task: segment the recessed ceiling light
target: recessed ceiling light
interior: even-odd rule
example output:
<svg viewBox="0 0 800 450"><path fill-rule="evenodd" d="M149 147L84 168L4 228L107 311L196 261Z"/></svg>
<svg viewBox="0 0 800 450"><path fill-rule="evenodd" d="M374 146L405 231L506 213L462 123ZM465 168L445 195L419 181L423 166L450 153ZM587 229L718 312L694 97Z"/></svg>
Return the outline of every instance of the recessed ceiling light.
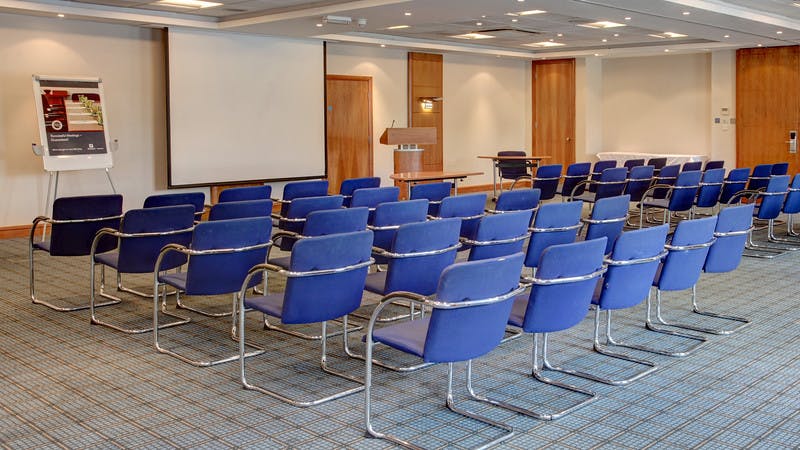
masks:
<svg viewBox="0 0 800 450"><path fill-rule="evenodd" d="M598 29L602 29L620 27L626 26L627 25L609 21L598 21L596 22L581 24L579 26L590 28Z"/></svg>
<svg viewBox="0 0 800 450"><path fill-rule="evenodd" d="M481 26L484 24L481 22L476 22L476 26Z"/></svg>
<svg viewBox="0 0 800 450"><path fill-rule="evenodd" d="M683 10L682 15L687 16L691 14L691 12L689 11L684 11Z"/></svg>
<svg viewBox="0 0 800 450"><path fill-rule="evenodd" d="M602 42L607 42L608 40L604 38L603 40L602 38Z"/></svg>
<svg viewBox="0 0 800 450"><path fill-rule="evenodd" d="M620 36L619 33L615 33L613 36L615 37L619 37Z"/></svg>
<svg viewBox="0 0 800 450"><path fill-rule="evenodd" d="M323 25L323 23L316 23L316 27L322 27Z"/></svg>
<svg viewBox="0 0 800 450"><path fill-rule="evenodd" d="M65 16L64 14L59 13L57 16L57 17L62 18L66 17Z"/></svg>
<svg viewBox="0 0 800 450"><path fill-rule="evenodd" d="M781 31L777 31L776 34L783 34L783 32Z"/></svg>
<svg viewBox="0 0 800 450"><path fill-rule="evenodd" d="M550 42L554 42L554 39L550 38L552 39L549 39Z"/></svg>
<svg viewBox="0 0 800 450"><path fill-rule="evenodd" d="M532 15L543 14L547 12L544 10L540 10L536 9L538 10L530 10L515 12L506 13L505 15L514 16L521 16Z"/></svg>
<svg viewBox="0 0 800 450"><path fill-rule="evenodd" d="M600 54L598 53L594 53L595 58L596 57L600 56Z"/></svg>
<svg viewBox="0 0 800 450"><path fill-rule="evenodd" d="M150 4L162 6L166 6L189 9L203 9L223 5L223 3L199 0L160 0Z"/></svg>
<svg viewBox="0 0 800 450"><path fill-rule="evenodd" d="M557 37L563 37L563 33L557 33Z"/></svg>
<svg viewBox="0 0 800 450"><path fill-rule="evenodd" d="M722 37L726 38L730 38L730 35L727 35L727 34Z"/></svg>
<svg viewBox="0 0 800 450"><path fill-rule="evenodd" d="M794 6L799 7L800 7L800 1L794 1L793 4Z"/></svg>
<svg viewBox="0 0 800 450"><path fill-rule="evenodd" d="M628 16L629 17L624 17L624 20L628 21L632 19L632 18Z"/></svg>
<svg viewBox="0 0 800 450"><path fill-rule="evenodd" d="M664 52L670 52L670 50L668 49L664 49Z"/></svg>
<svg viewBox="0 0 800 450"><path fill-rule="evenodd" d="M387 46L385 44L381 44L380 46L381 48L385 48Z"/></svg>
<svg viewBox="0 0 800 450"><path fill-rule="evenodd" d="M518 22L518 19L514 18L510 20L512 21L510 22L514 22L514 23Z"/></svg>
<svg viewBox="0 0 800 450"><path fill-rule="evenodd" d="M664 32L663 34L668 37L673 38L687 37L687 35L673 32Z"/></svg>
<svg viewBox="0 0 800 450"><path fill-rule="evenodd" d="M496 37L494 36L483 33L468 33L464 34L458 35L451 36L451 37L463 39L470 39L472 40L489 39Z"/></svg>
<svg viewBox="0 0 800 450"><path fill-rule="evenodd" d="M404 15L407 16L411 16L412 14L413 13L406 11L408 12L404 12Z"/></svg>
<svg viewBox="0 0 800 450"><path fill-rule="evenodd" d="M757 47L762 47L763 45L759 43L758 45L757 43Z"/></svg>
<svg viewBox="0 0 800 450"><path fill-rule="evenodd" d="M536 47L552 47L563 46L566 44L556 42L544 41L540 42L526 44L522 44L525 46Z"/></svg>
<svg viewBox="0 0 800 450"><path fill-rule="evenodd" d="M667 37L659 34L648 34L648 36L657 38L664 39Z"/></svg>
<svg viewBox="0 0 800 450"><path fill-rule="evenodd" d="M486 18L488 16L484 15L481 15L482 18Z"/></svg>
<svg viewBox="0 0 800 450"><path fill-rule="evenodd" d="M388 30L403 29L411 27L408 25L394 25L396 26L392 26L385 28Z"/></svg>

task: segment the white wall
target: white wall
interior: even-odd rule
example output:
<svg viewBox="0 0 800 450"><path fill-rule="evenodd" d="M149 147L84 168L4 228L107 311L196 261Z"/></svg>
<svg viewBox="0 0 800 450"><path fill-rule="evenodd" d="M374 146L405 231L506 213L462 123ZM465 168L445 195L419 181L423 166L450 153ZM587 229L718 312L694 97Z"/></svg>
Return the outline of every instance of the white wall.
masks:
<svg viewBox="0 0 800 450"><path fill-rule="evenodd" d="M603 127L603 105L602 90L603 72L602 59L594 57L577 58L575 71L576 89L575 97L576 101L575 109L576 113L575 124L575 162L592 161L596 153L602 151Z"/></svg>
<svg viewBox="0 0 800 450"><path fill-rule="evenodd" d="M603 113L602 151L625 151L650 153L709 154L711 143L710 109L711 101L711 57L706 52L697 54L607 59L603 61L602 89Z"/></svg>
<svg viewBox="0 0 800 450"><path fill-rule="evenodd" d="M725 160L725 167L731 168L736 167L736 137L735 122L736 104L736 56L734 50L722 50L711 53L711 91L710 114L711 140L709 158L713 160ZM727 108L729 115L722 115L722 108ZM715 123L714 118L719 118L720 123Z"/></svg>

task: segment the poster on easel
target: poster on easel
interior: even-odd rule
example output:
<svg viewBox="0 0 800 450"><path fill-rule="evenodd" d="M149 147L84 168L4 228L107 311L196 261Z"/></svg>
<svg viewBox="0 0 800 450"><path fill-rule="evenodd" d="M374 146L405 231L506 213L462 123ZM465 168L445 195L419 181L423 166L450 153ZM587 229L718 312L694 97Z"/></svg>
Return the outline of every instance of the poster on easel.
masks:
<svg viewBox="0 0 800 450"><path fill-rule="evenodd" d="M108 126L105 115L103 85L100 78L33 75L33 84L44 168L50 172L70 170L107 169L113 167Z"/></svg>

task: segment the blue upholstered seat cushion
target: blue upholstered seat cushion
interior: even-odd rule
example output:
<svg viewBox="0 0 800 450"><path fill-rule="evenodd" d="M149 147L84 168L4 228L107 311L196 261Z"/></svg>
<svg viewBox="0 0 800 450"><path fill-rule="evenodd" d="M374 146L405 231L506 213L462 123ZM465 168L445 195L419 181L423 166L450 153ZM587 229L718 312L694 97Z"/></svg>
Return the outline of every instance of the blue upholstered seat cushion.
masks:
<svg viewBox="0 0 800 450"><path fill-rule="evenodd" d="M51 247L51 243L50 239L49 239L42 241L33 243L33 247L37 249L43 250L49 253Z"/></svg>
<svg viewBox="0 0 800 450"><path fill-rule="evenodd" d="M290 265L291 256L285 256L281 257L270 258L269 263L280 267L286 269L288 269Z"/></svg>
<svg viewBox="0 0 800 450"><path fill-rule="evenodd" d="M172 273L161 275L160 274L158 278L159 282L172 286L180 290L185 290L187 277L187 272L179 272L177 273Z"/></svg>
<svg viewBox="0 0 800 450"><path fill-rule="evenodd" d="M382 295L386 293L385 292L386 279L388 272L384 271L382 272L377 272L368 274L366 279L365 286L365 290Z"/></svg>
<svg viewBox="0 0 800 450"><path fill-rule="evenodd" d="M373 341L382 343L396 349L421 357L423 357L423 353L429 324L429 318L413 320L377 329L373 333Z"/></svg>
<svg viewBox="0 0 800 450"><path fill-rule="evenodd" d="M272 294L260 296L254 296L246 297L244 304L245 308L251 308L280 319L283 307L283 293L278 293L276 294Z"/></svg>
<svg viewBox="0 0 800 450"><path fill-rule="evenodd" d="M525 315L528 304L528 294L525 295L517 296L514 301L508 323L513 326L522 327L524 322Z"/></svg>
<svg viewBox="0 0 800 450"><path fill-rule="evenodd" d="M119 268L118 267L119 257L119 253L115 251L108 252L94 256L96 262L109 266L115 269Z"/></svg>

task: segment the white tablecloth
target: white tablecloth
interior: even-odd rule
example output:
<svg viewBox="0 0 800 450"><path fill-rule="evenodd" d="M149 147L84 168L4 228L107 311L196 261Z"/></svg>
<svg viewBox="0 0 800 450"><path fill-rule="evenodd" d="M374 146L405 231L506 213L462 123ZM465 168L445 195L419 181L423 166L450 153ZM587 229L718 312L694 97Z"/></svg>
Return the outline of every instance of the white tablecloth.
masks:
<svg viewBox="0 0 800 450"><path fill-rule="evenodd" d="M643 159L646 161L652 158L666 157L667 159L666 165L678 164L682 164L686 162L703 161L703 162L709 159L707 155L673 154L640 153L630 152L600 152L595 155L601 160L616 160L619 167L627 160L632 159Z"/></svg>

